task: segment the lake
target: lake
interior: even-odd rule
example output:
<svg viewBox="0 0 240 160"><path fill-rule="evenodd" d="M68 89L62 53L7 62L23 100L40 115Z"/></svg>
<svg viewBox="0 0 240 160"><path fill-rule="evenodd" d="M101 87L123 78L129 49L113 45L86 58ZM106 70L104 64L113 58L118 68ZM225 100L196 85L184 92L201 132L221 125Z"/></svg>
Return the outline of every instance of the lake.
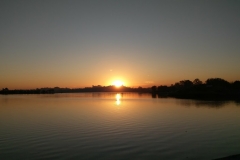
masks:
<svg viewBox="0 0 240 160"><path fill-rule="evenodd" d="M22 95L0 95L0 159L95 159L112 160L120 159L124 160L147 159L186 160L202 160L218 158L236 154L240 154L240 103L232 101L210 101L188 100L169 98L155 98L150 94L126 93L70 93L66 94Z"/></svg>

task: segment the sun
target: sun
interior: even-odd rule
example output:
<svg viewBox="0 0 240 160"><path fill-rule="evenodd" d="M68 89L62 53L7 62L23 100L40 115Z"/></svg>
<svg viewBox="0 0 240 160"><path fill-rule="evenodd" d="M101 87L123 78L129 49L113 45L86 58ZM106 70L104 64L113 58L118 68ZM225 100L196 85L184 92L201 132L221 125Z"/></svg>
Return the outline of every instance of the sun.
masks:
<svg viewBox="0 0 240 160"><path fill-rule="evenodd" d="M123 82L119 80L117 80L113 82L113 84L115 87L119 87L123 86Z"/></svg>

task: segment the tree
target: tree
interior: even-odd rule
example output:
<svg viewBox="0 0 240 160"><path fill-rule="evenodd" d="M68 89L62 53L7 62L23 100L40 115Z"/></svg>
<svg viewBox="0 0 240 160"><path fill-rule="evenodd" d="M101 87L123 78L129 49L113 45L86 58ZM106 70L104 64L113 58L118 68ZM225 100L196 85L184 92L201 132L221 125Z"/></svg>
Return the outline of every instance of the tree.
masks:
<svg viewBox="0 0 240 160"><path fill-rule="evenodd" d="M236 81L232 83L232 85L234 88L235 89L240 89L240 81Z"/></svg>
<svg viewBox="0 0 240 160"><path fill-rule="evenodd" d="M158 92L167 92L169 88L165 85L164 86L162 85L160 86L158 86Z"/></svg>
<svg viewBox="0 0 240 160"><path fill-rule="evenodd" d="M194 86L195 85L201 85L202 83L202 81L197 78L193 81Z"/></svg>
<svg viewBox="0 0 240 160"><path fill-rule="evenodd" d="M7 88L3 88L2 91L3 94L8 94L9 89Z"/></svg>
<svg viewBox="0 0 240 160"><path fill-rule="evenodd" d="M156 92L157 88L156 86L152 86L152 92Z"/></svg>
<svg viewBox="0 0 240 160"><path fill-rule="evenodd" d="M189 87L193 85L193 82L189 80L183 80L179 82L180 85L185 87Z"/></svg>
<svg viewBox="0 0 240 160"><path fill-rule="evenodd" d="M228 87L230 84L229 82L223 79L219 78L210 78L206 80L206 83L207 85L216 86Z"/></svg>

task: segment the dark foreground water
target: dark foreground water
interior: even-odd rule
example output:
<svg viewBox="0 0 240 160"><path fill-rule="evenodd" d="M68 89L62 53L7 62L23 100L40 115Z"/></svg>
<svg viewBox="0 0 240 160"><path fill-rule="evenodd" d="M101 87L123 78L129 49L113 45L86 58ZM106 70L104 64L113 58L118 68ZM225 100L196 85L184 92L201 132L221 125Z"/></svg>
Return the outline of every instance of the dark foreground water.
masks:
<svg viewBox="0 0 240 160"><path fill-rule="evenodd" d="M154 98L149 94L123 93L78 93L76 94L31 95L0 95L0 159L99 159L107 159L111 160L116 159L148 159L179 160L184 159L201 160L218 158L240 153L240 104L232 101L225 102L207 101L183 100L168 98Z"/></svg>

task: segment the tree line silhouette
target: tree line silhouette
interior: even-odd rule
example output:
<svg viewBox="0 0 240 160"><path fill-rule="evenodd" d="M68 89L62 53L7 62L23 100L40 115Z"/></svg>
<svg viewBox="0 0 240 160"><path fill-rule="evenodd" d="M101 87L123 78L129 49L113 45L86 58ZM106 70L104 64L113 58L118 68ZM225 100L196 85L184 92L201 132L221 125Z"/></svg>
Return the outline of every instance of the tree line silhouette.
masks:
<svg viewBox="0 0 240 160"><path fill-rule="evenodd" d="M69 93L88 92L146 92L151 93L151 88L141 88L143 87L133 88L124 86L118 87L112 86L114 85L108 86L104 86L98 85L94 86L94 84L92 87L78 88L70 89L72 88L62 88L58 87L50 88L40 88L28 90L10 90L7 88L3 88L0 92L0 94L46 94L63 93Z"/></svg>
<svg viewBox="0 0 240 160"><path fill-rule="evenodd" d="M231 83L223 79L219 78L209 78L203 83L200 79L196 78L194 81L188 80L182 80L176 83L169 86L163 85L158 86L154 86L147 88L140 87L136 88L126 87L127 86L116 87L112 85L110 86L104 86L98 85L90 87L69 89L71 88L62 88L58 87L50 88L40 88L28 90L10 90L7 88L3 88L0 92L0 94L43 94L66 93L90 92L131 92L148 93L152 93L152 98L159 97L170 97L190 99L222 99L220 100L229 99L240 100L240 81L237 80Z"/></svg>
<svg viewBox="0 0 240 160"><path fill-rule="evenodd" d="M193 80L194 81L186 80L182 80L170 86L163 85L156 87L158 86L152 86L152 92L153 96L159 95L157 96L160 97L173 97L177 98L196 99L223 99L221 100L228 99L240 99L240 81L235 81L231 83L223 79L219 78L211 78L207 79L204 84L201 80L197 79Z"/></svg>

